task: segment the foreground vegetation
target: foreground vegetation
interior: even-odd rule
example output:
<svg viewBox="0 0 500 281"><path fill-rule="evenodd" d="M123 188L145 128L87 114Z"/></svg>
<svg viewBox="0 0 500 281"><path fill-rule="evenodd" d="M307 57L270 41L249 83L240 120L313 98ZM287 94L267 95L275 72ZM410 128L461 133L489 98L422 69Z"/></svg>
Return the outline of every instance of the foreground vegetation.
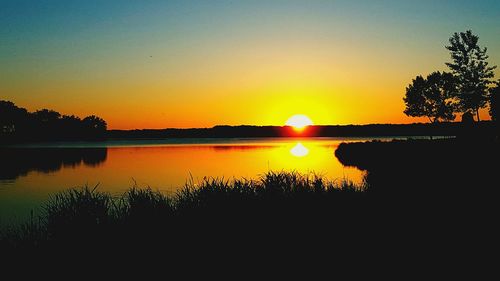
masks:
<svg viewBox="0 0 500 281"><path fill-rule="evenodd" d="M298 258L312 260L316 257L335 257L350 260L376 261L379 253L407 257L424 255L426 259L439 258L428 254L439 252L449 255L488 248L495 238L498 206L496 167L499 155L498 141L490 139L474 142L469 139L453 140L423 140L340 144L335 154L343 164L357 167L367 171L364 183L360 185L344 180L332 182L313 174L305 175L293 172L270 172L255 180L238 179L228 180L208 178L198 184L191 182L175 194L167 196L151 189L134 187L117 198L100 191L99 187L75 189L56 194L44 205L42 214L21 227L1 231L0 246L4 257L12 257L19 253L24 261L26 257L36 257L33 262L52 261L46 257L55 255L75 265L74 258L85 258L85 262L109 264L113 258L138 260L160 256L162 262L166 259L198 264L215 263L221 268L228 262L245 267L260 267L265 260L271 266L281 259ZM240 262L242 258L252 263Z"/></svg>
<svg viewBox="0 0 500 281"><path fill-rule="evenodd" d="M113 198L110 194L99 191L99 187L90 188L72 189L53 195L43 207L43 214L22 227L5 232L2 236L2 246L19 249L33 249L49 247L51 250L66 247L88 249L88 247L119 245L126 241L127 245L155 243L178 241L188 242L190 235L202 235L206 238L213 235L212 239L220 239L229 233L247 236L251 232L269 231L274 228L301 226L315 219L330 217L334 218L336 213L349 213L353 216L365 196L366 186L355 184L347 180L332 182L314 174L306 175L294 172L269 172L257 180L235 179L230 181L221 179L206 178L199 184L189 183L174 195L168 196L148 188L143 189L134 187L118 198ZM231 238L221 239L226 241Z"/></svg>
<svg viewBox="0 0 500 281"><path fill-rule="evenodd" d="M152 189L134 187L118 198L94 188L73 189L53 195L43 208L42 214L21 227L2 231L0 245L4 249L95 249L128 246L132 247L163 246L183 251L187 248L203 248L211 245L219 248L256 244L263 245L298 239L324 240L326 234L351 238L364 233L387 235L392 231L409 229L421 231L451 230L450 224L461 228L489 220L496 209L497 162L500 156L498 140L445 139L441 140L418 140L383 142L378 141L340 144L334 155L345 165L357 167L366 171L365 183L357 185L347 180L332 182L313 174L306 175L294 172L269 172L256 180L239 179L229 180L207 178L200 183L189 183L175 194L168 196Z"/></svg>

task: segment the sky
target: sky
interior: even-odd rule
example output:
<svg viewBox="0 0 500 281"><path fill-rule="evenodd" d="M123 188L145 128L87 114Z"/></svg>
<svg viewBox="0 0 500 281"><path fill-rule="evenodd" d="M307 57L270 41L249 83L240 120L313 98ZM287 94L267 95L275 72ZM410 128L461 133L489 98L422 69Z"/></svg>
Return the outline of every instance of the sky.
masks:
<svg viewBox="0 0 500 281"><path fill-rule="evenodd" d="M480 37L479 45L488 47L489 63L495 65L500 64L500 0L452 1L403 1L368 0L364 1L269 1L138 1L74 0L52 1L0 0L0 99L9 100L31 111L43 108L53 109L65 114L83 116L94 114L106 119L110 129L211 127L215 125L283 125L293 114L305 114L316 124L358 124L427 122L427 119L407 117L403 113L405 88L415 76L447 69L444 63L450 61L449 54L444 47L453 33L470 29ZM482 118L489 117L484 110ZM495 77L500 78L498 68Z"/></svg>

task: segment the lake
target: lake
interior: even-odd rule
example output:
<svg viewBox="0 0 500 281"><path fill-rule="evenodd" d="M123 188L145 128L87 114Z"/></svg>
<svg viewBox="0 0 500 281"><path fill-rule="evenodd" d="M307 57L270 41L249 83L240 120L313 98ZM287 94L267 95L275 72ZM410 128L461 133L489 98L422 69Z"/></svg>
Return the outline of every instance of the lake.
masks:
<svg viewBox="0 0 500 281"><path fill-rule="evenodd" d="M173 194L188 181L200 182L204 177L242 178L256 179L267 171L293 170L304 173L314 172L333 180L348 179L358 183L362 181L364 172L352 167L344 167L334 156L335 149L341 142L366 141L366 138L316 138L306 139L284 138L275 139L263 138L253 139L181 139L134 141L115 141L88 143L82 142L37 144L0 148L0 224L26 220L30 215L30 211L39 212L41 204L47 200L51 194L73 187L92 186L115 195L120 195L132 186L149 187L167 194Z"/></svg>

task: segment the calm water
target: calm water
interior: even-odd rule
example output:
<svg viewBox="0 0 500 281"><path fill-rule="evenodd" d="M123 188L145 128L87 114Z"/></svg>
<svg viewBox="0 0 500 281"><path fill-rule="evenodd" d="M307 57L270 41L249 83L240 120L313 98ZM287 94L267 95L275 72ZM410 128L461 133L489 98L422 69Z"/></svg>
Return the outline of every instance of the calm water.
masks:
<svg viewBox="0 0 500 281"><path fill-rule="evenodd" d="M202 180L204 176L231 178L235 177L256 178L269 170L292 170L318 173L332 180L347 178L355 182L361 182L364 173L354 168L343 166L334 155L335 148L343 141L363 141L367 139L323 138L314 139L207 139L106 142L98 143L55 143L9 148L0 148L0 223L20 221L29 217L30 210L39 211L39 207L51 194L68 188L99 184L99 190L119 195L135 184L141 187L149 186L165 193L173 193L191 179L196 182Z"/></svg>

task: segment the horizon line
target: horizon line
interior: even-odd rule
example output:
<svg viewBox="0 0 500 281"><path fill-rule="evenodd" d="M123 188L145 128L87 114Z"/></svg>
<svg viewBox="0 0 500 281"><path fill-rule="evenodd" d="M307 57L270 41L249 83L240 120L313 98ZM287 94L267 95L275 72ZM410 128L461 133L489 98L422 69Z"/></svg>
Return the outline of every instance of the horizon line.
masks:
<svg viewBox="0 0 500 281"><path fill-rule="evenodd" d="M108 129L108 131L123 131L146 130L185 130L208 129L213 129L217 127L277 127L284 128L288 127L292 128L294 126L284 125L251 125L247 124L233 125L218 124L220 125L215 125L211 127L183 127L185 128L177 127L151 128L144 128L122 129ZM430 122L423 122L401 123L375 123L353 124L318 124L306 126L309 127L317 127L340 126L360 126L383 125L422 125L429 124L427 125L438 124L461 123L461 121L445 121L441 122L434 123ZM479 122L491 122L491 120L482 120Z"/></svg>

